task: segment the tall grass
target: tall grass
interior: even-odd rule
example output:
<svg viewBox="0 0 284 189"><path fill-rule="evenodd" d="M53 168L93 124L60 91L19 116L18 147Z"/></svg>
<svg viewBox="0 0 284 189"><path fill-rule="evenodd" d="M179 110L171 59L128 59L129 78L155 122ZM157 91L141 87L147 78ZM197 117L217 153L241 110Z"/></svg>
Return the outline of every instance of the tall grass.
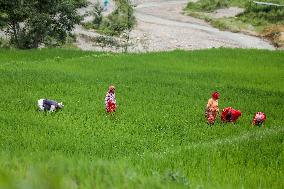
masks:
<svg viewBox="0 0 284 189"><path fill-rule="evenodd" d="M142 54L108 54L59 49L45 49L28 51L0 50L0 83L1 87L0 98L0 145L1 149L0 164L0 188L215 188L283 188L284 138L283 120L284 74L284 54L280 51L218 49L186 52L182 51ZM204 120L204 107L213 90L218 90L221 94L219 105L220 109L230 105L243 111L243 116L235 125L222 123L218 120L214 127L209 127ZM109 84L114 84L117 89L118 110L114 116L107 116L104 111L104 96ZM63 110L53 114L37 112L36 100L40 98L49 98L64 102L65 106ZM257 111L264 111L267 115L266 128L251 128L252 115Z"/></svg>
<svg viewBox="0 0 284 189"><path fill-rule="evenodd" d="M254 4L252 0L200 0L196 2L189 2L187 6L188 9L190 9L202 11L211 11L215 10L219 8L222 8L230 6L234 6L243 7L250 6ZM284 4L284 0L263 0L260 2L267 2L279 4L281 5ZM275 8L272 6L265 6L264 7L269 8L270 7ZM263 7L261 4L260 7Z"/></svg>
<svg viewBox="0 0 284 189"><path fill-rule="evenodd" d="M246 6L245 12L240 15L240 20L245 21L243 22L248 22L252 23L252 25L256 26L260 25L279 24L280 24L284 25L284 7L269 6L265 6L257 5L250 3L249 2ZM283 4L284 6L284 2L283 0Z"/></svg>
<svg viewBox="0 0 284 189"><path fill-rule="evenodd" d="M187 5L186 9L196 11L206 12L206 11L210 12L220 8L225 8L231 6L236 6L245 8L245 12L239 15L240 19L241 20L246 23L249 23L253 25L257 25L280 24L284 24L284 8L282 7L270 6L262 5L258 5L248 0L241 0L243 1L237 0L199 0L201 1L193 2L189 2ZM284 6L284 0L277 0L273 1L269 0L265 0L261 2L270 2L274 3L283 4Z"/></svg>
<svg viewBox="0 0 284 189"><path fill-rule="evenodd" d="M282 27L284 26L284 7L273 6L263 5L259 5L250 0L200 0L196 2L189 2L184 10L185 10L188 15L202 19L208 22L213 26L222 30L228 30L234 32L243 32L247 34L258 35L262 37L265 37L269 40L277 47L283 47ZM245 8L243 12L233 17L229 17L215 18L212 12L218 9L232 7L232 6ZM264 0L260 2L269 2L284 5L284 0Z"/></svg>

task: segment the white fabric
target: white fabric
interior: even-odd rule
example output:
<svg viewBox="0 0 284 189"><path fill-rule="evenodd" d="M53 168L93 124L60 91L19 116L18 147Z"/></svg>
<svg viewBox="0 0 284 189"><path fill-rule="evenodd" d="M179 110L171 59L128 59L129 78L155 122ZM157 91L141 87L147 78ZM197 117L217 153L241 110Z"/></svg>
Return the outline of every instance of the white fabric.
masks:
<svg viewBox="0 0 284 189"><path fill-rule="evenodd" d="M38 102L38 106L41 111L44 111L44 108L43 103L44 99L39 99Z"/></svg>
<svg viewBox="0 0 284 189"><path fill-rule="evenodd" d="M56 110L56 107L53 105L51 105L51 107L49 111L52 112Z"/></svg>

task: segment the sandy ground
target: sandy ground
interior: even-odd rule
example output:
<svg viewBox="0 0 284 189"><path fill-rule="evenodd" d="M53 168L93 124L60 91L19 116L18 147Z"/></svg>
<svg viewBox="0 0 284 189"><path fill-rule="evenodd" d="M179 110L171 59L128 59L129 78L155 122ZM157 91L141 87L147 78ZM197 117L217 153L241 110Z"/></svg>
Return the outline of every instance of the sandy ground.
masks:
<svg viewBox="0 0 284 189"><path fill-rule="evenodd" d="M273 49L273 46L259 38L237 33L221 31L212 27L203 21L187 16L181 15L182 8L186 6L187 1L182 0L176 1L165 1L142 3L136 7L136 15L138 22L138 24L131 34L134 39L136 36L141 37L142 32L148 39L148 50L151 51L170 50L178 48L181 49L199 49L217 47L226 47L249 48Z"/></svg>
<svg viewBox="0 0 284 189"><path fill-rule="evenodd" d="M188 16L182 15L182 10L187 4L188 0L133 0L133 4L135 5L135 15L137 20L137 24L130 34L131 40L129 51L134 52L157 51L166 51L176 49L185 49L189 50L194 49L216 48L220 47L243 48L274 49L272 45L262 39L244 34L221 31L214 28L205 22L201 20ZM118 51L113 48L102 48L93 44L92 39L99 35L94 31L84 29L81 25L77 25L74 30L73 33L77 35L76 45L83 50L103 50ZM93 20L89 13L92 11L93 6L98 0L88 0L91 4L86 8L78 10L79 14L84 15L84 22ZM111 13L115 7L113 1L110 1L110 5L104 15ZM231 12L227 10L221 10L215 14L222 16Z"/></svg>
<svg viewBox="0 0 284 189"><path fill-rule="evenodd" d="M130 34L131 38L131 44L129 51L135 52L156 51L166 51L176 49L185 49L189 50L194 49L199 49L225 47L240 48L275 49L272 45L262 39L255 37L239 33L235 33L217 30L205 22L201 20L188 16L182 15L182 9L186 6L187 0L136 0L132 2L135 6L135 15L138 23ZM75 29L75 33L80 36L77 41L77 46L84 50L102 50L102 49L93 45L90 38L98 35L93 31L87 31L80 27ZM227 14L234 13L239 10L234 9L234 11L226 10L220 10L215 14L218 16L223 16ZM111 50L115 51L115 49L109 48L104 48L103 50Z"/></svg>

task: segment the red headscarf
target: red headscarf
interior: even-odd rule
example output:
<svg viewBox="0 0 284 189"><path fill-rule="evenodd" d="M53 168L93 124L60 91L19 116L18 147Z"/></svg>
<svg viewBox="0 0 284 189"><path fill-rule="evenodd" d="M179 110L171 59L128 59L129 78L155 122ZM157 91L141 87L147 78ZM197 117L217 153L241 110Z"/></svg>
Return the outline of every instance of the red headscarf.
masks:
<svg viewBox="0 0 284 189"><path fill-rule="evenodd" d="M219 99L219 94L216 90L216 92L212 93L212 98L216 100Z"/></svg>

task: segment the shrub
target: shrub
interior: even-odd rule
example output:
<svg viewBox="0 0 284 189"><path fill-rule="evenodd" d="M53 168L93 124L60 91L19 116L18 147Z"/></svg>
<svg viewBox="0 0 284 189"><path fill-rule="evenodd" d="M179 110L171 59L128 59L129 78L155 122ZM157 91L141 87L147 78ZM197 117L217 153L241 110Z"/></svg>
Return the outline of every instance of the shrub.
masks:
<svg viewBox="0 0 284 189"><path fill-rule="evenodd" d="M94 18L92 22L94 28L97 29L98 29L102 21L103 17L102 13L103 9L103 7L98 3L96 3L94 7L94 9L93 14Z"/></svg>
<svg viewBox="0 0 284 189"><path fill-rule="evenodd" d="M112 37L108 36L99 36L95 38L92 40L102 48L107 47L114 47L119 48L120 46L120 45L119 41Z"/></svg>
<svg viewBox="0 0 284 189"><path fill-rule="evenodd" d="M247 3L246 6L245 12L240 15L239 18L243 21L251 21L249 22L256 26L261 25L266 25L270 23L275 24L284 23L284 7L269 6L263 5L257 5L253 3Z"/></svg>
<svg viewBox="0 0 284 189"><path fill-rule="evenodd" d="M0 48L10 48L10 45L8 40L0 37Z"/></svg>
<svg viewBox="0 0 284 189"><path fill-rule="evenodd" d="M116 3L116 8L111 14L104 18L103 19L99 28L99 30L103 33L107 35L113 36L117 36L121 34L123 31L132 29L135 23L135 18L133 14L133 8L131 4L128 0L117 0Z"/></svg>
<svg viewBox="0 0 284 189"><path fill-rule="evenodd" d="M0 26L1 28L6 30L7 34L9 35L10 43L19 48L25 49L30 48L36 48L43 43L43 44L48 43L51 39L58 44L64 43L68 35L72 30L75 24L80 24L81 17L77 13L77 9L86 5L85 0L63 0L57 1L53 0L49 1L29 0L30 1L14 0L0 0L0 21L1 19Z"/></svg>
<svg viewBox="0 0 284 189"><path fill-rule="evenodd" d="M190 2L188 3L186 8L189 9L197 10L202 11L212 11L221 8L230 6L229 5L229 0L198 0L200 1L193 3L195 2Z"/></svg>

